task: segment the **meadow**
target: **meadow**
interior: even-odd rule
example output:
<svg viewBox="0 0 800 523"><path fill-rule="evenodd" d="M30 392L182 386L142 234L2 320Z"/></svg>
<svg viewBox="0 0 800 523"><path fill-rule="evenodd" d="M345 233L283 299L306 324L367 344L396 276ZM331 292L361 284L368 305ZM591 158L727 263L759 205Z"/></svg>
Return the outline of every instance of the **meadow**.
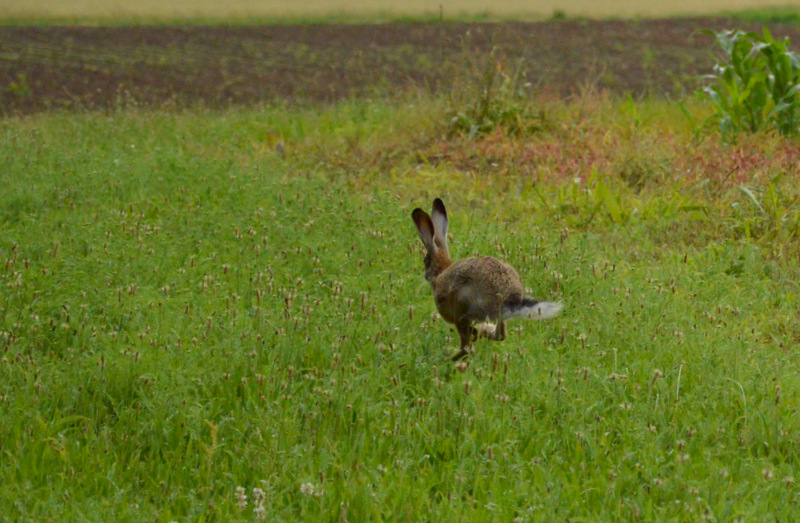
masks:
<svg viewBox="0 0 800 523"><path fill-rule="evenodd" d="M567 99L538 92L520 98L513 68L491 63L439 94L418 91L348 98L329 104L290 102L226 107L119 107L113 110L43 112L0 119L0 513L0 520L159 521L306 521L422 520L426 521L795 520L800 513L798 486L798 295L800 207L798 138L769 131L722 135L708 99L625 96L590 87ZM423 249L409 214L440 196L448 205L453 256L494 255L515 265L532 295L564 303L562 315L547 322L513 322L505 342L476 341L474 355L457 365L450 360L459 338L436 314L429 285L423 278Z"/></svg>
<svg viewBox="0 0 800 523"><path fill-rule="evenodd" d="M797 512L798 361L796 207L769 221L770 200L796 206L795 170L782 182L781 138L761 136L722 150L717 137L697 142L677 107L662 103L636 104L597 97L580 104L551 102L552 127L522 140L498 132L481 139L441 138L439 101L355 101L321 109L266 107L255 110L49 114L2 121L2 264L0 402L0 514L7 519L155 520L266 519L680 519L792 518ZM449 204L454 255L493 254L514 263L535 295L564 302L566 311L550 322L515 324L504 343L477 342L475 355L463 366L450 363L455 333L437 317L422 271L421 246L408 213L437 194ZM746 156L750 163L733 177L714 179L721 165L700 173L673 172L658 162L679 161L673 149L687 156ZM520 149L546 152L531 172L515 172ZM480 148L505 151L506 164Z"/></svg>

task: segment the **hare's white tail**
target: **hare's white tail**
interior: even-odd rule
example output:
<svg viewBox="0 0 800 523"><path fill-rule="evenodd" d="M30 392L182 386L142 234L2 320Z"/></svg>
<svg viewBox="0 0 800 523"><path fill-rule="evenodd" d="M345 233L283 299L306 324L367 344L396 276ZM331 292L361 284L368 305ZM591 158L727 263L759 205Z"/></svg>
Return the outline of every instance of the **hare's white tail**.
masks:
<svg viewBox="0 0 800 523"><path fill-rule="evenodd" d="M522 301L515 304L506 303L503 308L502 314L504 319L517 318L522 318L538 320L551 318L557 315L563 307L562 303L538 301L530 297L525 297Z"/></svg>

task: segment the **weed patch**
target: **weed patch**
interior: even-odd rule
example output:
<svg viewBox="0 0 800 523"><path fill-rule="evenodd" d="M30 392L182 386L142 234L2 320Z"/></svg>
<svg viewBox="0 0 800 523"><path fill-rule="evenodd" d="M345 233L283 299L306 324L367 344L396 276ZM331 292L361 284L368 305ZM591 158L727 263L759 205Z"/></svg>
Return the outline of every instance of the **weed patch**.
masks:
<svg viewBox="0 0 800 523"><path fill-rule="evenodd" d="M544 116L542 112L537 110L533 102L532 83L527 79L525 60L521 58L513 61L502 55L496 48L489 53L482 55L475 55L468 51L464 53L462 63L454 77L448 96L448 108L445 113L447 136L463 135L470 139L501 129L506 133L512 135L533 133L543 125Z"/></svg>

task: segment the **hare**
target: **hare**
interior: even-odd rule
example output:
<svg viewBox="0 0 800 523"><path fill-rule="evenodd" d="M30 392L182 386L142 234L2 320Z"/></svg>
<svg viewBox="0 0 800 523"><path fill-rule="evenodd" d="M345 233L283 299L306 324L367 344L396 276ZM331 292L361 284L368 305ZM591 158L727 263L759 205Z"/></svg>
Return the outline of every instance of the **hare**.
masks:
<svg viewBox="0 0 800 523"><path fill-rule="evenodd" d="M469 347L472 340L479 337L500 341L506 338L505 321L512 318L546 319L555 316L562 308L561 303L541 301L525 295L519 275L513 267L493 257L477 257L467 258L454 263L450 258L447 242L448 219L445 207L441 199L435 198L430 216L420 208L413 209L412 217L427 251L424 259L426 280L431 283L437 309L444 320L455 325L460 337L460 350L452 360L458 360L469 354Z"/></svg>

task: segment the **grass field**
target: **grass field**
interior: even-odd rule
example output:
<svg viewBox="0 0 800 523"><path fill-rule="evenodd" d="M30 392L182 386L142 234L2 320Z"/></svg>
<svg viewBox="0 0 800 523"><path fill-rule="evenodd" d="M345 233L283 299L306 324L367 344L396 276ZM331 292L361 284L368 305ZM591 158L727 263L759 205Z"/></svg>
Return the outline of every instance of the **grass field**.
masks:
<svg viewBox="0 0 800 523"><path fill-rule="evenodd" d="M271 1L243 0L224 4L209 0L173 0L169 2L144 1L135 3L118 1L76 0L65 2L50 0L29 0L22 2L11 0L0 0L0 19L93 20L157 20L202 19L220 20L332 18L355 19L437 18L442 14L449 19L482 17L507 18L546 18L558 13L574 16L604 17L713 15L752 9L763 10L770 7L789 9L800 7L798 0L779 0L767 5L757 0L717 0L699 3L688 0L674 0L659 3L628 0L613 0L604 2L584 0L550 0L491 2L484 0L459 0L455 2L433 2L422 0L412 0L387 7L386 1L372 0L355 3L341 0L314 0L292 3Z"/></svg>
<svg viewBox="0 0 800 523"><path fill-rule="evenodd" d="M477 139L442 137L445 110L439 100L352 101L322 109L279 108L39 115L0 123L0 285L0 520L341 520L390 519L457 520L793 520L800 512L798 493L798 292L796 162L784 164L784 140L763 136L742 140L735 149L721 149L715 136L698 140L676 106L663 102L634 102L588 97L578 103L548 102L549 125L523 138L499 132ZM456 335L437 316L422 271L421 246L408 214L440 194L449 205L454 255L494 254L514 263L534 295L562 301L567 308L555 321L514 325L505 343L477 342L475 355L462 367L449 361ZM735 175L723 176L733 158L747 158Z"/></svg>

